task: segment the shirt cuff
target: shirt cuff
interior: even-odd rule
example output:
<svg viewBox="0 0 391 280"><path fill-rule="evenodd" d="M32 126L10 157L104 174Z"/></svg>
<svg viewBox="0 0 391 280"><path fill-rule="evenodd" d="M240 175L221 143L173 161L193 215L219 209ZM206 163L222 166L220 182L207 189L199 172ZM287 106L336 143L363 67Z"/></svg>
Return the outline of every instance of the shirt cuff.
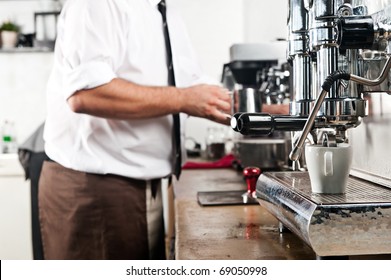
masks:
<svg viewBox="0 0 391 280"><path fill-rule="evenodd" d="M80 90L86 89L90 89L101 85L109 83L112 79L116 78L116 75L108 64L102 61L95 61L83 64L73 69L66 75L64 79L64 83L63 92L65 99L67 99L76 92Z"/></svg>

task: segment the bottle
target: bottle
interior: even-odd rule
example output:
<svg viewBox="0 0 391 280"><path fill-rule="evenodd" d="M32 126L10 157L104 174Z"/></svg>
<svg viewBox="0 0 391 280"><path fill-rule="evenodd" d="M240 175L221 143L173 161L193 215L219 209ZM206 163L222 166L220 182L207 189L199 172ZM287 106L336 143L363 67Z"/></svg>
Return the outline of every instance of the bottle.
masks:
<svg viewBox="0 0 391 280"><path fill-rule="evenodd" d="M206 146L206 154L208 159L218 159L222 158L225 154L225 136L224 129L221 127L208 127L207 131Z"/></svg>
<svg viewBox="0 0 391 280"><path fill-rule="evenodd" d="M14 124L13 122L9 120L5 120L2 127L2 153L16 153L17 151L17 146L15 132Z"/></svg>

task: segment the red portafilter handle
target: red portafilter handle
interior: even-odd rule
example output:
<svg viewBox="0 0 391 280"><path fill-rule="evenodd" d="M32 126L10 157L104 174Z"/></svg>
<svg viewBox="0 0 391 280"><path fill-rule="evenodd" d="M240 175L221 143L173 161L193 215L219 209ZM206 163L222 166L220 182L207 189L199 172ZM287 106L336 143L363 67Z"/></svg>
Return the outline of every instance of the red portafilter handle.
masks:
<svg viewBox="0 0 391 280"><path fill-rule="evenodd" d="M252 166L244 168L243 173L244 177L246 181L247 187L247 191L249 194L253 194L254 193L256 189L256 185L258 178L259 177L261 173L261 169L257 167L253 167Z"/></svg>

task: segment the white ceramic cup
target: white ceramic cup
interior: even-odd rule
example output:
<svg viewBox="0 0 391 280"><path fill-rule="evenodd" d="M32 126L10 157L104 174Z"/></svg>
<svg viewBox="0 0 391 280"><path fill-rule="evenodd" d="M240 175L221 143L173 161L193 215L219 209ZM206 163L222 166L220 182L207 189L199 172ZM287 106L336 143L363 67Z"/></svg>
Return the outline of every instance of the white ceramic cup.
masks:
<svg viewBox="0 0 391 280"><path fill-rule="evenodd" d="M326 147L318 145L305 145L305 157L311 183L311 188L313 193L336 194L342 194L346 192L346 187L349 175L352 159L352 149L350 145L345 143L336 145L338 147Z"/></svg>

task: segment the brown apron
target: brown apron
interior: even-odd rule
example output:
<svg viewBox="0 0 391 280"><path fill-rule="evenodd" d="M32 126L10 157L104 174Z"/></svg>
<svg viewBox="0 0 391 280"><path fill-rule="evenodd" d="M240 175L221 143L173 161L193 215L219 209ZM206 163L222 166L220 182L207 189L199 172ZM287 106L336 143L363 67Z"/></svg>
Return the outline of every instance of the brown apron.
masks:
<svg viewBox="0 0 391 280"><path fill-rule="evenodd" d="M147 259L165 259L164 228L161 192L161 180L153 180L149 181L137 180L115 175L100 175L81 172L66 168L55 162L45 161L43 166L39 184L39 210L44 252L45 259Z"/></svg>

